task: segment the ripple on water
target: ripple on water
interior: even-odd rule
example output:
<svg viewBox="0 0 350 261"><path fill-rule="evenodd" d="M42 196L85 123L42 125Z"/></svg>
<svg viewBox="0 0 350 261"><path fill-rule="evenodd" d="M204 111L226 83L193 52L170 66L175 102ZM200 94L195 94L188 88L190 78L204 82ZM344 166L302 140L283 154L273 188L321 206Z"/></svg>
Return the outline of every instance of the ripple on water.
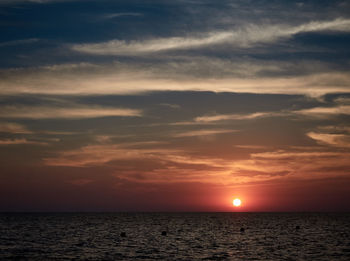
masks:
<svg viewBox="0 0 350 261"><path fill-rule="evenodd" d="M99 259L108 260L151 260L155 259L164 260L317 260L350 260L350 214L320 213L181 213L145 213L85 214L0 214L0 259L70 259L93 260ZM121 238L121 232L125 232L126 236ZM244 228L244 233L240 232L240 228ZM161 234L166 230L166 236Z"/></svg>

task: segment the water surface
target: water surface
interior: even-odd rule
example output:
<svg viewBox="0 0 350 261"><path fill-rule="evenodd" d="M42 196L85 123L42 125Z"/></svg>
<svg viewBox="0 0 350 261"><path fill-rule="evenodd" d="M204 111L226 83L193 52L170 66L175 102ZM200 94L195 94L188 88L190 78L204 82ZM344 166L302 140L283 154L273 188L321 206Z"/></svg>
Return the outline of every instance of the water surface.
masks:
<svg viewBox="0 0 350 261"><path fill-rule="evenodd" d="M0 259L35 260L65 260L69 259L94 260L102 259L107 260L204 260L350 260L350 213L74 213L51 214L46 213L24 214L0 214ZM120 237L121 232L125 232L126 237ZM245 232L240 232L243 227ZM164 237L163 231L167 232Z"/></svg>

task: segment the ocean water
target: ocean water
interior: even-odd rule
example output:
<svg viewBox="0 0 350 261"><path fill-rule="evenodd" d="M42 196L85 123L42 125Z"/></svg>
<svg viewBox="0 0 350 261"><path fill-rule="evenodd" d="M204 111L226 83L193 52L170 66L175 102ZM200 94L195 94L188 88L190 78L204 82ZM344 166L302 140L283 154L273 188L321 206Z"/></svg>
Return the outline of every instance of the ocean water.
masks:
<svg viewBox="0 0 350 261"><path fill-rule="evenodd" d="M344 213L102 213L18 214L0 214L0 260L144 260L295 260L350 260L350 213ZM126 237L120 236L123 231ZM162 235L162 231L166 231L166 235Z"/></svg>

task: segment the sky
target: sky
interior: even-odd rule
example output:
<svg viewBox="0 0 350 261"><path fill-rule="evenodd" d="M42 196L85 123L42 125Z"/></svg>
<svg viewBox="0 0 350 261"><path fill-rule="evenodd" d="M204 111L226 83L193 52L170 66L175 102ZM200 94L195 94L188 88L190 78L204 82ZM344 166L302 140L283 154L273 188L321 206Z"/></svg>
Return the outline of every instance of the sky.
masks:
<svg viewBox="0 0 350 261"><path fill-rule="evenodd" d="M346 1L204 0L115 0L0 0L0 211L350 211L350 2ZM238 208L231 206L234 198L242 199L242 206Z"/></svg>

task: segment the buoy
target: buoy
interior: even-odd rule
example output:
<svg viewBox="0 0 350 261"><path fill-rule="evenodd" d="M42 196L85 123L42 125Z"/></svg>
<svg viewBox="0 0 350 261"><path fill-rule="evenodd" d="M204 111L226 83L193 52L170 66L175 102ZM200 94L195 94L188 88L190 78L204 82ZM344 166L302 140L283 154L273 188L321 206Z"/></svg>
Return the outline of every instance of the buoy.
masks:
<svg viewBox="0 0 350 261"><path fill-rule="evenodd" d="M300 228L300 226L298 225L294 228L297 230L301 229Z"/></svg>
<svg viewBox="0 0 350 261"><path fill-rule="evenodd" d="M122 237L126 237L126 233L125 232L121 232L120 235Z"/></svg>
<svg viewBox="0 0 350 261"><path fill-rule="evenodd" d="M161 235L164 236L168 235L167 234L167 232L166 231L162 231Z"/></svg>
<svg viewBox="0 0 350 261"><path fill-rule="evenodd" d="M240 228L240 232L244 232L246 230L243 228L244 227Z"/></svg>

